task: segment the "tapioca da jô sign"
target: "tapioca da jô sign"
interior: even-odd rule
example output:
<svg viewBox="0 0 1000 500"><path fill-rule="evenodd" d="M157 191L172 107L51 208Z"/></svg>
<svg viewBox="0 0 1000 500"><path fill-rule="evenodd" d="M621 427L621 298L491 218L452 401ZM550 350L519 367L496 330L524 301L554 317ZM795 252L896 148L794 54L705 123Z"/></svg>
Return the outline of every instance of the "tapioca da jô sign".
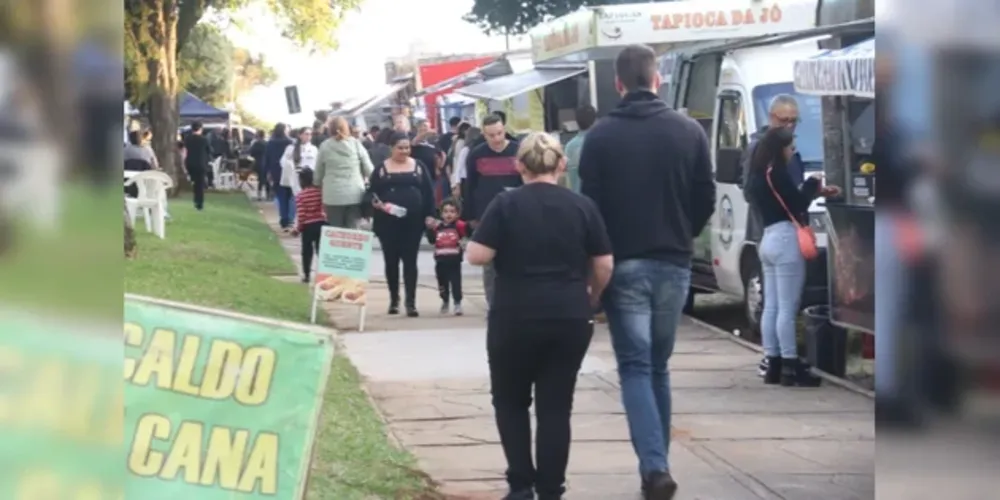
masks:
<svg viewBox="0 0 1000 500"><path fill-rule="evenodd" d="M777 3L758 7L725 10L707 8L703 10L698 10L661 15L652 15L650 19L654 30L692 29L726 27L737 27L746 25L767 24L779 24L782 20L782 12L780 7Z"/></svg>
<svg viewBox="0 0 1000 500"><path fill-rule="evenodd" d="M126 498L161 499L190 498L207 499L261 498L299 500L307 470L320 400L333 350L331 339L308 326L277 323L221 312L139 301L127 302L124 329L127 468Z"/></svg>

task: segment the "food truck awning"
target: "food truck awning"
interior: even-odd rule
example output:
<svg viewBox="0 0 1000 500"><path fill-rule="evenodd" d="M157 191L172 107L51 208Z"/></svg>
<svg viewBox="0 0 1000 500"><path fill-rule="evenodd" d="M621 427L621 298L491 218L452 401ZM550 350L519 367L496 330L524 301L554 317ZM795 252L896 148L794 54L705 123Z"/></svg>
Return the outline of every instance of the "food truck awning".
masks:
<svg viewBox="0 0 1000 500"><path fill-rule="evenodd" d="M408 79L400 82L396 82L385 84L373 95L365 99L352 102L349 106L346 106L336 111L336 114L344 116L358 116L363 114L382 103L411 83Z"/></svg>
<svg viewBox="0 0 1000 500"><path fill-rule="evenodd" d="M587 71L586 66L565 66L567 67L536 68L523 72L490 80L456 90L460 94L477 99L501 101L581 74Z"/></svg>
<svg viewBox="0 0 1000 500"><path fill-rule="evenodd" d="M875 42L873 38L845 48L823 51L816 55L804 60L794 61L794 85L797 92L810 95L831 96L854 96L868 98L875 98Z"/></svg>
<svg viewBox="0 0 1000 500"><path fill-rule="evenodd" d="M661 54L692 42L743 39L788 33L815 28L818 0L714 0L710 2L697 0L685 0L670 2L641 3L589 7L541 25L530 31L533 62L579 62L612 58L624 47L631 44L647 44Z"/></svg>

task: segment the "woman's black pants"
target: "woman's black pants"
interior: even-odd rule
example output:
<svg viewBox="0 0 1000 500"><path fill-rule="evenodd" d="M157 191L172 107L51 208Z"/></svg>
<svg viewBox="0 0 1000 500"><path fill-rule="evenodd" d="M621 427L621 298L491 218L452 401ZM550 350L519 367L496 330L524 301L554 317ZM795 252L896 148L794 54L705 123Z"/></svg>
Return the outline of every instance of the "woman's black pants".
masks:
<svg viewBox="0 0 1000 500"><path fill-rule="evenodd" d="M487 333L487 346L491 383L492 401L501 442L508 463L507 480L511 491L535 490L540 498L560 498L563 493L571 439L570 420L577 376L593 334L593 323L588 319L520 319L498 312L490 315ZM534 389L537 426L535 456L537 469L533 462L531 424L529 410Z"/></svg>
<svg viewBox="0 0 1000 500"><path fill-rule="evenodd" d="M410 216L400 219L384 213L375 213L374 229L380 243L385 265L385 275L392 303L399 304L400 261L402 262L405 299L405 306L410 307L415 307L415 298L418 279L418 270L417 265L420 243L424 230L423 221L414 216Z"/></svg>

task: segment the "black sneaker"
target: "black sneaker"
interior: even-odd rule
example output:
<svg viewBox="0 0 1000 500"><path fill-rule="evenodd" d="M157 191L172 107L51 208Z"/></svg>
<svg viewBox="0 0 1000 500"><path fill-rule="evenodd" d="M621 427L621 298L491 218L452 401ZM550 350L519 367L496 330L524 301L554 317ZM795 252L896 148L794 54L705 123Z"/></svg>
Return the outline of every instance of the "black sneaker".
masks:
<svg viewBox="0 0 1000 500"><path fill-rule="evenodd" d="M762 378L766 376L768 369L768 365L769 361L766 356L762 358L758 365L758 376L762 377Z"/></svg>
<svg viewBox="0 0 1000 500"><path fill-rule="evenodd" d="M302 282L307 284L310 283L310 278L308 275L304 275L301 280Z"/></svg>
<svg viewBox="0 0 1000 500"><path fill-rule="evenodd" d="M511 491L503 497L503 500L535 500L535 495L533 489L523 490Z"/></svg>
<svg viewBox="0 0 1000 500"><path fill-rule="evenodd" d="M399 304L398 300L394 300L390 303L387 314L391 315L395 315L399 314Z"/></svg>
<svg viewBox="0 0 1000 500"><path fill-rule="evenodd" d="M677 490L678 486L676 482L667 470L662 472L656 472L644 478L642 485L643 498L646 500L673 500Z"/></svg>
<svg viewBox="0 0 1000 500"><path fill-rule="evenodd" d="M415 306L407 306L406 311L407 318L408 317L418 317L419 313Z"/></svg>

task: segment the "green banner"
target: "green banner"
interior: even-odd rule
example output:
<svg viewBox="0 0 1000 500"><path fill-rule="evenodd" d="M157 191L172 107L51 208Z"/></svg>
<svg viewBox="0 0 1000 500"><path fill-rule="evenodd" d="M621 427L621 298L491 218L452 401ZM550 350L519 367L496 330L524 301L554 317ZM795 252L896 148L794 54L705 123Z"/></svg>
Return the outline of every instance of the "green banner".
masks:
<svg viewBox="0 0 1000 500"><path fill-rule="evenodd" d="M72 500L121 500L125 475L122 465L122 367L121 344L117 324L89 324L78 319L65 318L56 311L5 310L0 311L0 499L23 500L65 499Z"/></svg>
<svg viewBox="0 0 1000 500"><path fill-rule="evenodd" d="M333 339L328 330L143 299L127 298L124 311L125 387L126 498L147 500L300 499L308 471L317 419L333 353Z"/></svg>

